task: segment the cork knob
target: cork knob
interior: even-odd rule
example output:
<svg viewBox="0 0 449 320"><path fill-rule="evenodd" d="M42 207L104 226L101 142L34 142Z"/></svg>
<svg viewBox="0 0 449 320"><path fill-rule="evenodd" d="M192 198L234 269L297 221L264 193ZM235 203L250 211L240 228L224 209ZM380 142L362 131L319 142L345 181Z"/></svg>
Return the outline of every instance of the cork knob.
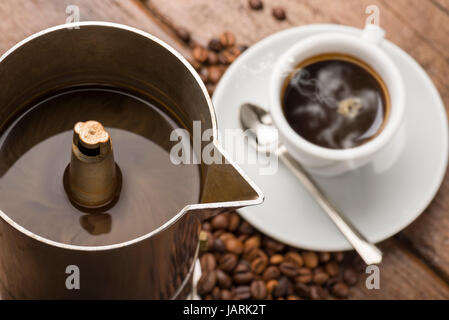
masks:
<svg viewBox="0 0 449 320"><path fill-rule="evenodd" d="M71 161L64 175L64 185L67 193L71 201L77 206L84 208L102 208L112 203L118 196L121 184L121 174L119 169L114 160L111 138L109 134L100 122L95 121L77 122L73 130L72 152Z"/></svg>

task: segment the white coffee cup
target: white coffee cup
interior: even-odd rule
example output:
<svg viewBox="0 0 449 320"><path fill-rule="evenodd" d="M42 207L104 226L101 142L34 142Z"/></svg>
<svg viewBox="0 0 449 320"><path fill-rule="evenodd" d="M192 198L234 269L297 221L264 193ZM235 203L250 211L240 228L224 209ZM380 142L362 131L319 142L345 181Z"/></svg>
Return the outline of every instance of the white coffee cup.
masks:
<svg viewBox="0 0 449 320"><path fill-rule="evenodd" d="M297 43L282 55L274 66L270 84L270 111L274 124L278 128L281 141L285 146L290 154L310 171L317 174L327 176L335 176L369 163L379 151L383 149L394 137L402 122L405 106L405 91L402 78L397 67L382 49L380 45L384 39L385 31L376 25L367 25L360 36L337 33L326 33L309 37ZM361 145L347 149L330 149L309 142L294 131L285 118L281 101L284 83L288 75L302 62L309 58L326 53L338 53L352 56L366 63L381 77L387 88L390 101L390 111L382 130L378 135Z"/></svg>

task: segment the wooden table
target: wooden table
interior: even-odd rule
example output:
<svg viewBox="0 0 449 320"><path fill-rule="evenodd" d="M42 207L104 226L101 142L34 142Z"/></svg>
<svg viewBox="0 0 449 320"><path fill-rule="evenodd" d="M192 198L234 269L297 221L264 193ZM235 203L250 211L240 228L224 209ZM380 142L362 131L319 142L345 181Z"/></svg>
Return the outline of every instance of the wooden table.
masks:
<svg viewBox="0 0 449 320"><path fill-rule="evenodd" d="M265 7L263 11L250 11L246 0L42 0L1 0L0 5L0 55L21 39L42 29L66 22L65 8L71 4L79 6L82 21L95 20L118 22L142 29L159 37L173 46L186 56L190 56L190 49L176 36L175 27L190 29L194 41L205 45L210 38L217 36L224 30L230 30L236 34L238 42L249 45L275 32L294 26L316 23L335 23L363 27L366 18L365 9L370 3L380 7L380 24L387 32L387 37L414 57L426 70L439 90L447 107L449 107L449 83L446 79L449 71L449 0L264 0ZM399 234L379 245L386 252L381 268L381 290L366 290L363 280L352 292L352 298L367 299L449 299L449 178L447 174L443 185L432 203L415 222ZM287 11L287 20L280 22L271 17L271 8L276 5L282 5Z"/></svg>

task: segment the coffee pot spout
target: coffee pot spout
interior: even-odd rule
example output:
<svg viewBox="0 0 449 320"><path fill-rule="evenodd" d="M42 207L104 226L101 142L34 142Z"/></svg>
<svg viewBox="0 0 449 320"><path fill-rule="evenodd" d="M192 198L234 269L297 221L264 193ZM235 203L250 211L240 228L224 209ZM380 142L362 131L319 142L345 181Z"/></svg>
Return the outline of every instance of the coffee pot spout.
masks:
<svg viewBox="0 0 449 320"><path fill-rule="evenodd" d="M242 207L260 204L264 201L264 196L262 192L248 176L227 156L223 152L220 147L216 147L216 151L222 155L222 161L208 165L204 169L203 181L203 186L200 199L200 203L190 208L198 214L202 220L209 218L214 215L223 212L237 209Z"/></svg>

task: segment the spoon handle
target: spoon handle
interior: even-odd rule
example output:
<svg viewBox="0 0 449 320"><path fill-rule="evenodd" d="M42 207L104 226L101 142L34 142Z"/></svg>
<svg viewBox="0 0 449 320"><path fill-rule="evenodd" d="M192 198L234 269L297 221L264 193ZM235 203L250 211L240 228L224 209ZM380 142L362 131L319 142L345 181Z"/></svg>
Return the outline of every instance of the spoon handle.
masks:
<svg viewBox="0 0 449 320"><path fill-rule="evenodd" d="M371 243L348 221L328 199L327 197L304 169L286 150L284 146L280 146L277 152L277 154L287 167L291 170L317 202L335 224L339 230L358 253L367 265L378 264L382 261L382 253L375 245Z"/></svg>

